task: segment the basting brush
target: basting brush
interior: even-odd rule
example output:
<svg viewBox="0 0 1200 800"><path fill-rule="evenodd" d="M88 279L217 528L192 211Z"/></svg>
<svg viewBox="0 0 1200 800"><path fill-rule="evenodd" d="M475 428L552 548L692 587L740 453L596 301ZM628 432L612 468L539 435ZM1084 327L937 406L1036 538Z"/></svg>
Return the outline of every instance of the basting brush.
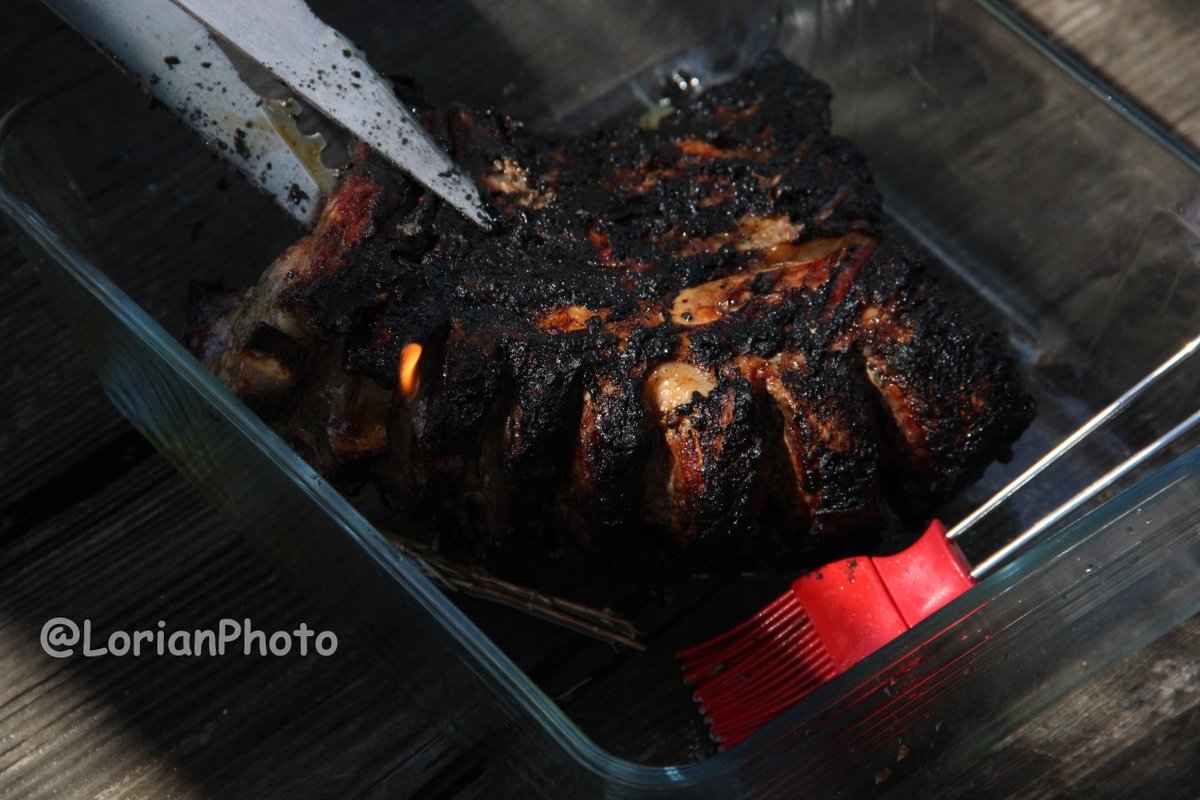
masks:
<svg viewBox="0 0 1200 800"><path fill-rule="evenodd" d="M967 560L936 519L912 546L894 555L883 557L853 557L831 563L799 577L785 593L742 624L709 641L677 652L687 683L694 685L694 695L714 737L725 748L748 736L777 715L976 584Z"/></svg>
<svg viewBox="0 0 1200 800"><path fill-rule="evenodd" d="M1082 426L949 532L936 519L913 545L897 554L883 557L860 556L837 561L800 576L786 593L740 625L712 639L677 652L684 676L721 750L749 736L785 710L971 588L977 581L1064 517L1195 427L1200 418L1197 412L1093 482L972 569L954 540L1099 426L1116 416L1144 389L1197 349L1198 338Z"/></svg>

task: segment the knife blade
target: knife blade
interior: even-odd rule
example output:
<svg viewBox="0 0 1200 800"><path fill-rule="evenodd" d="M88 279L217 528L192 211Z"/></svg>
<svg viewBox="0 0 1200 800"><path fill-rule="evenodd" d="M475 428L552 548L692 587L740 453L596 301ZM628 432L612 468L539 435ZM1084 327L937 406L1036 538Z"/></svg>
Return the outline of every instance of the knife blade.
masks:
<svg viewBox="0 0 1200 800"><path fill-rule="evenodd" d="M45 0L46 4L200 135L207 145L224 157L303 225L314 223L324 192L331 186L334 175L320 163L321 144L290 128L286 103L267 100L246 86L235 65L203 24L168 0Z"/></svg>
<svg viewBox="0 0 1200 800"><path fill-rule="evenodd" d="M387 81L372 69L361 52L349 40L317 18L302 0L173 0L227 42L272 73L301 97L481 227L490 228L492 218L471 179L451 160L398 99Z"/></svg>

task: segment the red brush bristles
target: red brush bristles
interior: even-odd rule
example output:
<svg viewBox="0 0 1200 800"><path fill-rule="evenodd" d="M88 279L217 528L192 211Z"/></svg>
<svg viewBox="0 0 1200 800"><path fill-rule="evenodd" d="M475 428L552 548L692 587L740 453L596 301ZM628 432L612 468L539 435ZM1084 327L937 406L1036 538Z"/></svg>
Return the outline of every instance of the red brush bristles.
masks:
<svg viewBox="0 0 1200 800"><path fill-rule="evenodd" d="M694 685L694 695L716 741L725 748L746 737L804 697L974 585L969 566L955 544L946 539L944 527L936 520L918 541L901 553L886 557L857 557L835 562L800 577L785 594L740 625L704 643L677 652L687 683Z"/></svg>
<svg viewBox="0 0 1200 800"><path fill-rule="evenodd" d="M695 685L694 695L715 739L727 745L744 738L784 709L837 674L828 652L794 593L788 592L741 625L710 641L679 652L676 656L682 661L685 682Z"/></svg>

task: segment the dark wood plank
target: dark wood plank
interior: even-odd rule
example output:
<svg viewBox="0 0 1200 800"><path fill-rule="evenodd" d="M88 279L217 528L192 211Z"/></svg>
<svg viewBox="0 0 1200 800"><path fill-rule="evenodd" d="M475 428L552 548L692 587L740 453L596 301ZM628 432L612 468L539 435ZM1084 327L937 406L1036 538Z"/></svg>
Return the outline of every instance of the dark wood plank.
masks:
<svg viewBox="0 0 1200 800"><path fill-rule="evenodd" d="M0 407L5 409L5 422L0 427L0 451L6 453L0 464L0 538L20 522L8 507L16 500L93 451L129 431L128 426L103 398L98 385L30 265L23 260L13 237L0 228L0 339L6 343L0 350ZM45 91L79 73L99 66L103 61L74 34L36 3L23 0L6 6L7 23L0 27L0 105L4 108Z"/></svg>
<svg viewBox="0 0 1200 800"><path fill-rule="evenodd" d="M1195 73L1200 51L1200 5L1189 0L1008 0L1010 4L1049 33L1057 41L1073 52L1181 136L1200 147L1200 93L1196 90Z"/></svg>
<svg viewBox="0 0 1200 800"><path fill-rule="evenodd" d="M1200 718L1200 619L1192 619L1059 704L999 743L983 763L974 766L939 795L946 797L1019 797L1037 800L1072 797L1153 797L1159 800L1194 798L1197 792L1197 757L1200 753L1195 727Z"/></svg>
<svg viewBox="0 0 1200 800"><path fill-rule="evenodd" d="M0 797L88 796L108 790L121 797L204 796L226 797L370 795L386 787L388 796L407 796L440 775L460 754L437 727L407 705L371 657L356 649L352 635L338 631L250 550L160 458L141 463L91 502L79 503L0 548L0 569L5 577L0 606ZM332 657L266 657L231 653L211 659L161 656L52 659L42 654L37 636L44 621L55 616L92 620L97 632L121 629L153 629L160 618L170 631L215 627L221 618L250 618L258 630L293 630L300 622L339 633L339 649Z"/></svg>

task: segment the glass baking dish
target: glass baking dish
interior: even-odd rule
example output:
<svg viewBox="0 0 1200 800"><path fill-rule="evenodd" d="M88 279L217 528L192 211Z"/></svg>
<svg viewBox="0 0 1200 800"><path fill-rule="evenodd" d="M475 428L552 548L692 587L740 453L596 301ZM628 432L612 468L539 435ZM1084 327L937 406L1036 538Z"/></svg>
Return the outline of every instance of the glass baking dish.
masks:
<svg viewBox="0 0 1200 800"><path fill-rule="evenodd" d="M1011 729L1200 609L1200 456L1194 435L1182 435L1109 488L1087 490L1093 480L1194 412L1200 365L1186 362L995 511L964 543L975 559L1079 493L1080 507L1024 554L957 601L799 704L744 744L693 763L640 764L596 743L518 667L520 644L502 649L387 542L386 538L179 346L189 280L246 284L298 233L284 215L227 172L179 124L113 71L101 70L9 112L0 137L0 204L114 402L241 530L386 659L398 687L486 760L497 793L623 797L791 797L800 794L908 793L946 781ZM678 83L712 84L773 45L833 86L835 127L867 150L894 222L930 251L947 291L1010 343L1040 404L1038 417L1007 465L999 465L939 515L952 524L1200 332L1200 172L1197 157L991 2L657 2L582 3L551 11L534 2L478 2L373 9L365 28L349 4L312 4L359 42L383 70L402 65L434 99L494 103L537 126L569 129L644 114Z"/></svg>

